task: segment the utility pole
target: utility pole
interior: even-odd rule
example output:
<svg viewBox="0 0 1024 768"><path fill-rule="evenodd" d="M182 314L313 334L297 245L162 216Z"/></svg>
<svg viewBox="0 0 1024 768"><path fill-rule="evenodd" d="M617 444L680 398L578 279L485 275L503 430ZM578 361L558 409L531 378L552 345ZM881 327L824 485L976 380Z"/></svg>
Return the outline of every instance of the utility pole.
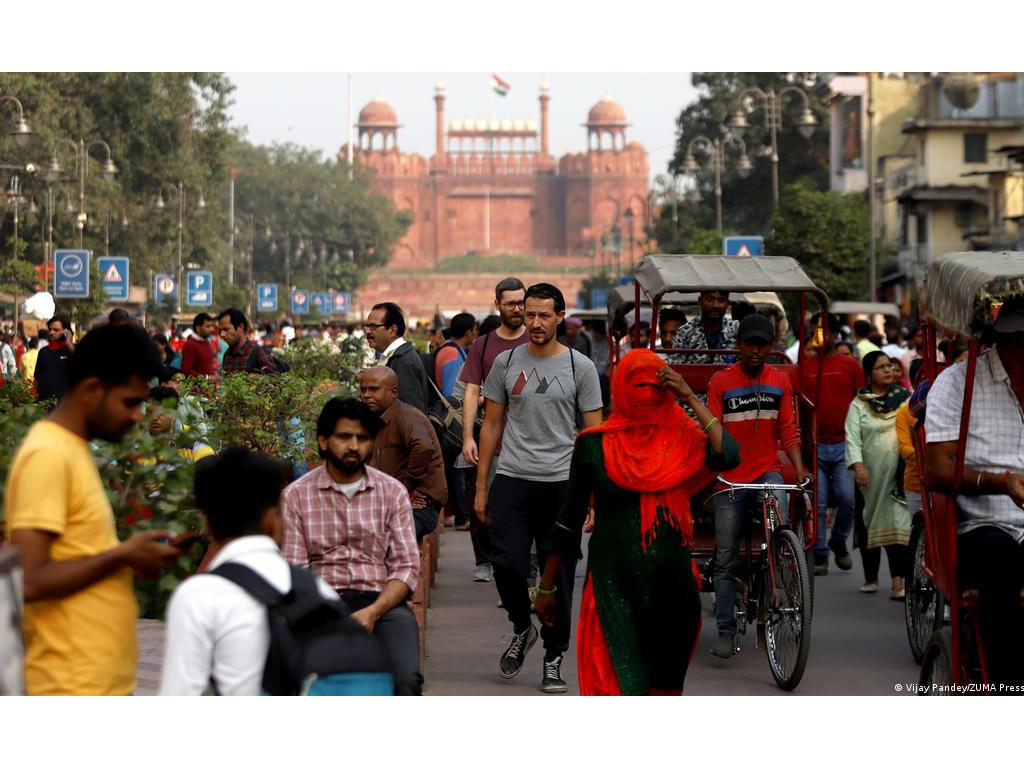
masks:
<svg viewBox="0 0 1024 768"><path fill-rule="evenodd" d="M237 168L230 168L229 219L229 248L228 271L228 280L229 284L233 284L234 248L235 220L234 202L235 192L235 182L238 172Z"/></svg>
<svg viewBox="0 0 1024 768"><path fill-rule="evenodd" d="M876 219L876 197L875 180L876 170L874 153L875 143L873 138L875 109L873 84L874 72L868 72L867 89L867 130L866 135L867 173L869 212L869 300L878 301L877 286Z"/></svg>

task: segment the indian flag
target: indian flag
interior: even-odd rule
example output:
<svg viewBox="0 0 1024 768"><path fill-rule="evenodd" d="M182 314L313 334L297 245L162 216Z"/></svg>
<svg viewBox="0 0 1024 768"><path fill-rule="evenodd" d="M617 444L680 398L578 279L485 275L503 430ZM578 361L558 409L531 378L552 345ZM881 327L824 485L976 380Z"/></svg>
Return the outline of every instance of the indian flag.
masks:
<svg viewBox="0 0 1024 768"><path fill-rule="evenodd" d="M500 96L506 96L510 90L511 86L495 74L492 74L490 78L490 85L495 93Z"/></svg>

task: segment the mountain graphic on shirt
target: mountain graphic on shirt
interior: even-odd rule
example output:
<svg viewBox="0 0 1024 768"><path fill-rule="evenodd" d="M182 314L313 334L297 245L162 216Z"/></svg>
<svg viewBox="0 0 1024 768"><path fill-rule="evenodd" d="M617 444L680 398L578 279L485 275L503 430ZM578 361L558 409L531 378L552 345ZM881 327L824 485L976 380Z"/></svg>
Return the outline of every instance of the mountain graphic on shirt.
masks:
<svg viewBox="0 0 1024 768"><path fill-rule="evenodd" d="M555 384L560 388L565 395L565 390L557 376L550 381L545 377L540 377L535 367L533 368L528 376L525 371L521 371L511 392L512 395L519 395L524 393L531 380L535 379L537 383L534 392L538 394L545 394Z"/></svg>

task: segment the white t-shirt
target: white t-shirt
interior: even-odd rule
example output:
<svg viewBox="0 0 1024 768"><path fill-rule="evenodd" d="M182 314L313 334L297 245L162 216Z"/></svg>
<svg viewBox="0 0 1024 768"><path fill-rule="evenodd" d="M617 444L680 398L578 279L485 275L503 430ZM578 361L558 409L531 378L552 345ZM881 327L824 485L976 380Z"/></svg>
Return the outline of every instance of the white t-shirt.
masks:
<svg viewBox="0 0 1024 768"><path fill-rule="evenodd" d="M222 577L206 573L190 577L174 590L167 612L167 625L160 695L201 695L213 677L220 695L260 695L265 661L270 642L266 608L241 587ZM267 536L245 536L229 542L210 563L210 571L227 562L238 562L251 568L282 593L291 589L290 568L275 542ZM337 594L317 577L318 587L326 599L338 599Z"/></svg>

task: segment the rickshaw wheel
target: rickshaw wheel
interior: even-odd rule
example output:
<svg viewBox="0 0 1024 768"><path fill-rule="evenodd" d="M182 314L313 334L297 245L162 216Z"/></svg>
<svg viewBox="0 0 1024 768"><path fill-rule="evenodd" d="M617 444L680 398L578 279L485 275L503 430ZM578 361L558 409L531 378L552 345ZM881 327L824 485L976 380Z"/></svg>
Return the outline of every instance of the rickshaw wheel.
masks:
<svg viewBox="0 0 1024 768"><path fill-rule="evenodd" d="M925 553L925 539L923 522L918 517L913 526L910 539L910 550L912 557L912 567L907 590L905 605L905 620L910 647L916 663L921 663L929 640L934 632L942 628L943 620L944 601L941 595L934 587L924 569Z"/></svg>
<svg viewBox="0 0 1024 768"><path fill-rule="evenodd" d="M793 690L799 684L805 669L810 647L811 609L810 579L805 554L795 533L784 527L774 532L772 545L775 561L775 587L778 605L769 605L770 594L766 578L760 595L764 605L765 621L760 628L770 669L777 685L784 690Z"/></svg>
<svg viewBox="0 0 1024 768"><path fill-rule="evenodd" d="M920 680L919 695L950 695L953 681L953 667L952 634L950 628L946 627L933 632L926 648L923 659Z"/></svg>

